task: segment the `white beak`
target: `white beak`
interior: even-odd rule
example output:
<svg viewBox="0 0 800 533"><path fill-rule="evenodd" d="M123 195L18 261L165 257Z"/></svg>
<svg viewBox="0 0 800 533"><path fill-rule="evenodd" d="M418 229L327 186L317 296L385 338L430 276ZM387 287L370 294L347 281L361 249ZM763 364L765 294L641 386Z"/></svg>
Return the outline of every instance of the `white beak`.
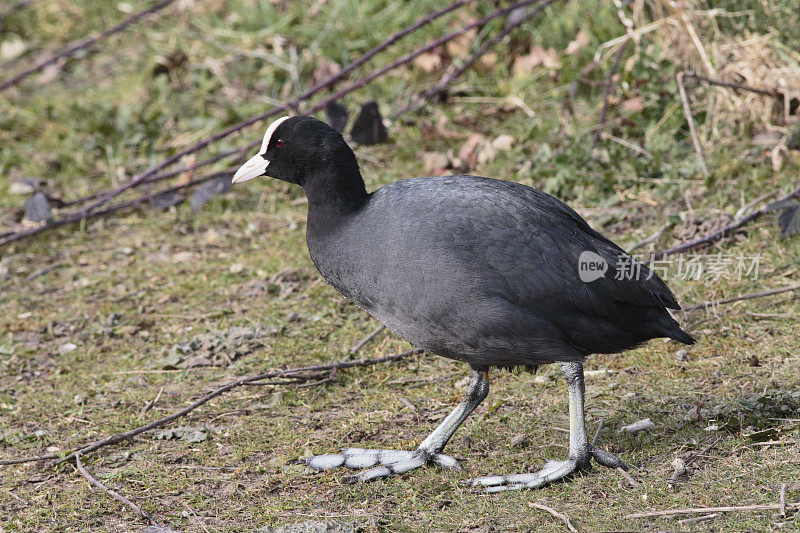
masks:
<svg viewBox="0 0 800 533"><path fill-rule="evenodd" d="M261 154L257 154L250 159L238 169L232 179L232 183L241 183L260 176L263 175L270 162L264 158Z"/></svg>

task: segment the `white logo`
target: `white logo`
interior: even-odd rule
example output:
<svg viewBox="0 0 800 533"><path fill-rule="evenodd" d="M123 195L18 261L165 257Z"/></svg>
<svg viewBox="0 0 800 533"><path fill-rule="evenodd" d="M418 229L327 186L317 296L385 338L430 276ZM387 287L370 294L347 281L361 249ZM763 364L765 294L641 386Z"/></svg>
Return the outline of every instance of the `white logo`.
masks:
<svg viewBox="0 0 800 533"><path fill-rule="evenodd" d="M588 283L603 277L608 269L608 263L603 257L591 251L585 251L580 254L578 264L578 270L581 281Z"/></svg>

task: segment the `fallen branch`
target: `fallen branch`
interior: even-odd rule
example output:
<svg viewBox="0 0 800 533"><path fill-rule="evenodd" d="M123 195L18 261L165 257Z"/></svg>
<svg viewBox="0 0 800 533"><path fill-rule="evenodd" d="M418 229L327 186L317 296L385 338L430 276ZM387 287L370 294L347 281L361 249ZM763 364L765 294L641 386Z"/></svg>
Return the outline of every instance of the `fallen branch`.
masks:
<svg viewBox="0 0 800 533"><path fill-rule="evenodd" d="M506 15L512 11L543 0L523 0L499 9L431 42L400 58L377 71L353 84L348 88L335 93L312 107L308 112L313 112L325 107L330 103L339 99L346 94L364 86L379 77L396 68L412 61L417 57L438 47L474 28L481 26L496 18ZM545 0L549 2L554 0Z"/></svg>
<svg viewBox="0 0 800 533"><path fill-rule="evenodd" d="M350 353L354 354L360 351L365 345L374 340L377 335L384 331L386 327L385 325L381 325L365 337L359 341L351 348Z"/></svg>
<svg viewBox="0 0 800 533"><path fill-rule="evenodd" d="M123 210L130 209L149 202L162 196L201 184L224 175L231 175L235 170L235 168L225 170L207 175L185 183L126 201L110 205L101 210L96 211L91 214L91 218L100 217ZM73 213L64 216L48 224L47 228L53 228L77 222L85 218L90 218L78 213ZM9 236L0 238L0 246L16 240L14 237L21 233L11 233Z"/></svg>
<svg viewBox="0 0 800 533"><path fill-rule="evenodd" d="M688 476L690 473L689 467L698 459L706 454L722 440L722 437L718 437L708 446L698 453L696 451L691 453L685 458L676 457L675 464L674 462L675 468L673 473L667 482L668 486L673 488L680 477L684 475Z"/></svg>
<svg viewBox="0 0 800 533"><path fill-rule="evenodd" d="M148 182L158 173L186 156L204 149L213 143L229 136L253 124L290 109L295 109L302 102L324 89L332 86L350 73L399 40L423 26L464 5L471 0L460 0L419 20L394 34L364 54L337 73L321 81L298 96L275 107L268 111L251 117L222 131L205 138L167 158L161 162L136 175L126 183L93 197L93 201L83 209L68 214L52 223L21 231L0 238L0 246L38 234L47 230L93 216L96 209L127 190ZM389 68L381 68L370 76L350 85L316 106L308 112L323 108L330 102L363 86L392 69L409 62L422 53L429 50L428 46L417 53L409 54L402 59L392 63ZM455 38L477 24L471 24L437 41L437 46ZM241 153L259 144L261 141L256 141L234 152ZM495 11L491 16L496 19L498 11L506 12L512 8ZM528 0L519 4L529 4L536 0Z"/></svg>
<svg viewBox="0 0 800 533"><path fill-rule="evenodd" d="M54 464L59 464L69 460L73 460L77 455L85 455L103 447L116 444L130 439L144 432L157 428L182 417L215 398L235 388L254 382L306 373L339 370L348 368L368 366L382 363L395 362L422 353L423 349L413 349L401 353L383 357L354 360L345 360L322 365L274 371L240 379L224 385L197 400L185 408L177 412L147 424L122 433L115 434L72 451L67 456L59 458L59 454L52 454L30 458L0 461L0 465L10 465L57 459Z"/></svg>
<svg viewBox="0 0 800 533"><path fill-rule="evenodd" d="M17 11L30 6L38 0L20 0L12 5L7 9L0 14L0 23L5 18L9 16Z"/></svg>
<svg viewBox="0 0 800 533"><path fill-rule="evenodd" d="M684 72L679 72L676 76L677 83L685 117L689 126L691 136L697 158L704 176L708 178L709 174L703 155L702 150L695 127L693 118L688 100L683 82Z"/></svg>
<svg viewBox="0 0 800 533"><path fill-rule="evenodd" d="M800 186L771 202L765 203L757 210L741 218L737 219L720 229L682 244L663 250L653 253L650 257L643 261L644 264L648 264L654 259L661 259L667 256L672 255L707 246L731 234L744 226L750 222L759 218L770 212L774 211L774 205L800 196Z"/></svg>
<svg viewBox="0 0 800 533"><path fill-rule="evenodd" d="M421 93L416 99L397 111L391 117L395 119L408 111L415 111L427 101L439 95L443 94L445 90L455 79L459 77L471 67L476 61L482 57L515 29L528 20L536 15L556 0L546 0L533 9L524 14L512 23L507 25L497 35L486 41L470 56L458 67L443 76L438 83Z"/></svg>
<svg viewBox="0 0 800 533"><path fill-rule="evenodd" d="M578 531L572 524L569 518L566 514L560 512L544 504L536 502L529 502L530 507L545 511L563 522L569 531L574 533L578 533Z"/></svg>
<svg viewBox="0 0 800 533"><path fill-rule="evenodd" d="M210 165L230 156L242 153L243 149L229 150L206 159L184 167L152 176L142 181L142 185L161 181L172 178L181 174L201 168ZM64 202L62 207L68 207L82 204L100 197L106 192L102 191L87 196ZM239 167L234 167L234 170Z"/></svg>
<svg viewBox="0 0 800 533"><path fill-rule="evenodd" d="M682 310L686 312L702 309L713 308L717 306L740 301L765 297L792 291L800 289L800 284L796 284L790 286L747 294L739 296L704 302L683 307Z"/></svg>
<svg viewBox="0 0 800 533"><path fill-rule="evenodd" d="M593 135L591 143L591 149L594 150L599 139L601 130L606 124L605 119L612 83L613 77L616 73L618 69L627 44L630 39L625 39L620 45L616 55L615 60L609 72L605 83L603 100L598 119L598 122Z"/></svg>
<svg viewBox="0 0 800 533"><path fill-rule="evenodd" d="M111 28L105 30L94 37L84 39L70 45L60 52L55 54L48 58L44 59L40 59L31 67L21 72L7 80L0 83L0 91L4 90L17 84L29 76L38 72L62 59L70 56L81 50L91 47L98 42L118 33L141 20L165 8L176 0L162 0L162 1L129 17Z"/></svg>
<svg viewBox="0 0 800 533"><path fill-rule="evenodd" d="M134 503L120 494L100 482L89 473L83 466L80 459L80 454L75 454L75 460L76 466L78 470L87 480L91 484L96 486L105 492L110 496L120 502L132 509L142 518L148 521L149 524L156 526L157 524L151 516Z"/></svg>
<svg viewBox="0 0 800 533"><path fill-rule="evenodd" d="M725 81L711 78L697 74L691 71L687 71L683 73L683 78L692 78L707 83L711 85L752 92L781 99L784 99L784 93L776 89L766 89L749 86L748 85Z"/></svg>
<svg viewBox="0 0 800 533"><path fill-rule="evenodd" d="M672 227L675 223L669 222L661 227L655 232L646 238L636 243L626 250L629 254L633 251L645 245L653 242L658 241L666 230Z"/></svg>
<svg viewBox="0 0 800 533"><path fill-rule="evenodd" d="M640 484L636 479L632 477L632 475L623 468L618 466L615 469L619 474L623 476L632 489L636 487Z"/></svg>
<svg viewBox="0 0 800 533"><path fill-rule="evenodd" d="M706 507L698 508L687 508L657 511L642 513L636 513L627 515L624 517L630 519L635 518L643 518L663 516L668 516L684 514L711 513L745 511L774 510L781 510L780 504L756 504L758 505L736 506ZM796 509L800 508L800 503L786 504L786 509Z"/></svg>

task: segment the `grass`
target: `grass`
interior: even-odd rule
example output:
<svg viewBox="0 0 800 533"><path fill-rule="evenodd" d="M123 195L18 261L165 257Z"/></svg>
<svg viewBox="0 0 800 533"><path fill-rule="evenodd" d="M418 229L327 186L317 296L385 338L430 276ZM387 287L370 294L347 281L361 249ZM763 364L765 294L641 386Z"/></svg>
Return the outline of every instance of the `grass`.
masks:
<svg viewBox="0 0 800 533"><path fill-rule="evenodd" d="M586 369L614 371L587 381L589 432L605 419L598 443L627 460L640 484L632 489L619 474L601 468L544 490L487 496L467 490L459 482L475 475L529 471L566 453L567 397L554 367L543 367L536 376L493 371L491 395L454 437L447 450L462 460L463 472L443 472L434 467L367 485L341 485L341 471L313 475L292 460L349 446L412 448L462 396L464 365L427 354L393 365L348 370L320 387L244 387L214 400L174 425L213 427L200 443L142 437L85 458L87 470L171 527L185 531L239 531L325 518L359 522L367 530L563 530L563 524L528 505L538 500L568 515L579 530L686 530L671 517L629 520L627 514L663 508L776 503L780 484L800 480L796 413L779 411L782 396L800 390L798 301L790 295L744 302L680 317L700 341L683 362L676 359L677 344L657 340L623 355L590 357ZM305 250L302 192L281 183L255 180L215 199L194 214L186 204L162 212L147 208L54 231L4 249L0 261L0 457L13 458L65 450L162 417L228 380L277 368L304 366L347 357L348 348L378 324L321 281ZM600 43L625 33L614 8L602 2L572 0L514 32L493 66L482 66L459 81L449 104L429 106L421 116L391 126L391 144L356 149L369 190L399 178L422 175L421 151L458 152L465 140L444 135L434 126L487 136L512 135L515 146L472 171L538 186L583 210L591 223L624 246L651 234L671 217L732 215L741 205L768 190L786 188L797 181L797 151L778 172L744 132L706 147L710 178L699 174L673 79L678 67L661 59L655 36L628 52L612 93L617 103L641 96L644 107L633 114L612 103L607 132L643 146L652 159L605 139L594 154L589 147L611 58L581 77ZM109 40L88 56L69 59L49 84L33 78L0 98L0 222L11 227L24 198L6 193L14 178L44 177L53 196L72 198L122 181L193 141L254 114L307 85L321 61L347 62L391 32L444 3L423 0L407 3L332 0L315 4L229 0L174 8ZM10 531L130 530L142 525L130 510L89 487L72 465L0 466L0 527ZM721 243L708 252L759 257L759 279L682 279L675 262L666 278L682 303L690 303L796 283L800 239L781 239L773 220L763 219L749 228L745 241ZM3 21L0 41L19 36L34 56L119 21L125 16L102 1L38 2ZM236 327L277 327L261 348L225 366L163 369L165 350L199 333ZM431 76L414 67L402 69L344 100L352 114L363 101L376 98L386 115L431 82ZM697 527L739 531L797 528L796 518L770 512L727 513ZM513 59L534 43L559 50L561 68L513 74ZM760 9L748 28L789 39L797 29L796 15ZM722 436L689 479L667 487L675 455L701 449ZM458 15L433 25L373 63L377 65L445 31ZM363 355L384 355L407 349L409 345L387 333L366 347ZM189 59L167 75L153 76L153 67L179 48ZM292 62L290 47L297 47L297 80L251 51ZM213 146L212 151L237 147L259 136L265 124ZM633 436L617 432L619 426L650 417L656 429ZM761 446L746 435L766 427L786 445ZM562 53L580 28L591 41L573 57ZM713 431L721 415L748 425ZM744 401L755 396L774 409L755 409ZM518 97L534 116L506 103ZM510 446L516 435L526 435L527 446ZM127 12L149 4L133 0ZM472 17L491 10L481 3ZM673 243L668 231L660 245Z"/></svg>

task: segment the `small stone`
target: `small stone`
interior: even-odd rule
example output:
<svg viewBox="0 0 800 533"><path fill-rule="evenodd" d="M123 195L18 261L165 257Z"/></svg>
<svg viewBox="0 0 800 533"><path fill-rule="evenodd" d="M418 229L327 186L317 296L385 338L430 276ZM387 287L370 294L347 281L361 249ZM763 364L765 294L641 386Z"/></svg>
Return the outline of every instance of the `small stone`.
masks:
<svg viewBox="0 0 800 533"><path fill-rule="evenodd" d="M63 344L59 347L59 352L62 354L66 354L74 351L77 349L77 345L68 342Z"/></svg>
<svg viewBox="0 0 800 533"><path fill-rule="evenodd" d="M680 348L675 354L675 358L677 362L684 362L688 361L688 349L686 348Z"/></svg>
<svg viewBox="0 0 800 533"><path fill-rule="evenodd" d="M129 247L123 247L125 248L121 248L120 251L123 255L132 255L134 251L133 248Z"/></svg>
<svg viewBox="0 0 800 533"><path fill-rule="evenodd" d="M244 271L245 267L242 263L235 263L231 265L229 269L230 273L234 274L238 274Z"/></svg>
<svg viewBox="0 0 800 533"><path fill-rule="evenodd" d="M73 402L77 405L82 405L86 403L88 399L87 395L79 393L80 394L76 394L73 398Z"/></svg>

